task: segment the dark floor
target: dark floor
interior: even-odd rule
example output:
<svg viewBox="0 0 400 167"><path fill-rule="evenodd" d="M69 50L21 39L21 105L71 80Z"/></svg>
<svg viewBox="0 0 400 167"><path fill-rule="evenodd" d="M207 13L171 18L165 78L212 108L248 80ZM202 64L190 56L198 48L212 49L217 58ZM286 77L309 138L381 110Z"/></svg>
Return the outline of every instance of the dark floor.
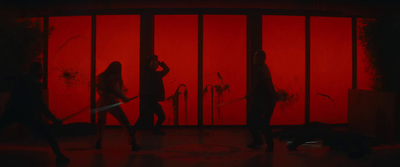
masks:
<svg viewBox="0 0 400 167"><path fill-rule="evenodd" d="M164 166L223 167L227 166L232 167L247 166L254 167L258 166L289 167L301 166L314 167L324 167L337 166L344 167L349 166L353 167L364 166L400 166L400 145L385 145L373 148L372 153L366 157L358 159L348 159L344 153L330 151L328 147L322 147L319 143L309 144L302 146L296 152L289 152L285 147L287 143L275 139L275 149L273 153L265 153L263 149L254 150L244 147L249 140L248 132L243 128L227 128L205 129L202 130L194 128L168 128L164 130L168 135L162 136L155 136L148 131L141 131L137 133L137 137L142 148L142 151L136 152L131 152L128 143L128 138L122 129L106 129L102 150L97 150L93 149L95 136L71 137L65 137L59 138L60 145L64 153L71 159L71 163L67 166L106 166L115 167L122 166L151 167ZM29 138L24 140L0 142L0 167L17 166L55 166L55 157L46 142L40 139L35 139Z"/></svg>

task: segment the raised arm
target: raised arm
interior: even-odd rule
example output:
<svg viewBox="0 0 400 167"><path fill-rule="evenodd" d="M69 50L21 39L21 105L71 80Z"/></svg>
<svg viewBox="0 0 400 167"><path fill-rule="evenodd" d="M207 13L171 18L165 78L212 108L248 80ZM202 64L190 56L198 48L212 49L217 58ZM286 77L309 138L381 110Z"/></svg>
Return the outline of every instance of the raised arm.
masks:
<svg viewBox="0 0 400 167"><path fill-rule="evenodd" d="M163 69L161 72L162 77L166 76L169 72L170 70L169 68L164 62L160 62L159 64Z"/></svg>

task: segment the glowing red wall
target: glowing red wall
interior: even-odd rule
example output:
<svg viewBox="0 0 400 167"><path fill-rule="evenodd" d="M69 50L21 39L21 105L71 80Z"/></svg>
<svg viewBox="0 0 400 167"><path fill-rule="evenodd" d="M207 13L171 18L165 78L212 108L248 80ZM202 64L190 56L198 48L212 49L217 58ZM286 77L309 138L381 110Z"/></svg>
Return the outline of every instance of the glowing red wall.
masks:
<svg viewBox="0 0 400 167"><path fill-rule="evenodd" d="M219 103L227 102L245 96L246 90L246 15L204 15L203 30L203 88L204 92L203 117L204 125L244 125L246 121L246 101L244 100L218 108ZM347 123L347 89L351 88L351 19L334 17L311 17L311 68L311 98L311 121L319 121L329 123ZM90 16L74 16L72 17L50 17L49 58L48 80L49 90L49 107L57 117L62 118L82 109L90 107L90 33L91 23ZM270 16L264 15L263 20L263 48L267 54L266 62L270 68L274 83L277 88L287 91L291 99L277 104L272 120L272 124L279 125L304 124L305 43L304 16ZM186 84L188 92L187 107L187 120L184 110L184 95L180 95L179 104L178 125L196 125L197 121L198 51L197 45L198 37L198 15L156 15L154 31L154 52L171 67L171 71L164 79L167 98L174 94L180 83ZM127 96L137 96L139 85L140 15L115 15L113 16L97 16L96 75L103 71L111 61L120 61L123 66L123 75L124 83L127 88ZM374 72L366 71L368 64L365 60L365 52L358 39L357 43L358 83L358 89L372 89L371 85ZM136 100L122 106L130 121L134 124L138 116L138 101ZM176 116L171 100L161 103L167 115L166 125L173 125ZM78 122L90 122L90 111L86 112L71 119L65 123ZM119 124L114 118L108 117L108 125L114 125ZM362 20L358 19L357 24L358 33L363 25ZM218 97L219 88L229 88L222 91L222 96ZM214 86L212 108L211 103L212 86ZM181 87L180 92L184 93L185 89Z"/></svg>
<svg viewBox="0 0 400 167"><path fill-rule="evenodd" d="M305 16L268 16L264 15L262 19L262 46L267 55L266 63L270 69L273 82L278 92L286 92L288 95L286 100L277 103L271 122L274 125L285 125L304 124L305 105L305 97L304 93L305 83Z"/></svg>
<svg viewBox="0 0 400 167"><path fill-rule="evenodd" d="M372 68L370 61L367 56L368 52L367 52L365 47L363 47L362 42L359 38L357 38L357 89L372 90L375 83L375 76L376 74L375 69ZM357 18L357 37L359 37L362 35L362 30L368 21L370 21L373 19L361 18Z"/></svg>
<svg viewBox="0 0 400 167"><path fill-rule="evenodd" d="M165 125L197 125L198 97L198 15L155 15L154 40L154 53L159 56L159 60L165 62L171 69L170 73L163 79L165 88L166 99L167 100L161 103L162 106L166 115ZM185 101L185 92L187 89L187 105ZM179 86L183 83L185 86Z"/></svg>
<svg viewBox="0 0 400 167"><path fill-rule="evenodd" d="M127 97L133 97L138 95L139 91L139 70L140 38L140 15L97 15L96 46L96 76L105 70L112 61L119 61L122 65L122 77L125 89L122 90ZM121 106L131 124L135 124L136 121L139 115L139 100L136 99L125 104L122 104ZM119 122L115 118L108 114L107 119L107 125L119 125Z"/></svg>
<svg viewBox="0 0 400 167"><path fill-rule="evenodd" d="M347 106L348 100L347 91L351 88L352 82L352 31L351 18L327 17L311 17L310 22L310 42L311 47L310 68L311 72L310 77L311 86L310 95L310 120L328 123L347 123Z"/></svg>
<svg viewBox="0 0 400 167"><path fill-rule="evenodd" d="M49 37L48 52L48 76L49 104L50 110L59 118L63 118L73 113L86 108L87 112L81 114L66 121L65 123L78 122L90 122L90 81L91 45L91 16L74 16L72 17L49 17L49 24L51 32Z"/></svg>
<svg viewBox="0 0 400 167"><path fill-rule="evenodd" d="M220 111L217 105L222 102L227 102L245 96L246 92L246 16L242 15L204 15L203 20L203 79L203 86L209 91L204 93L203 118L204 125L210 125L212 117L214 125L242 125L246 124L246 101L244 100L224 106L220 107ZM222 101L218 102L218 98L217 91L214 92L213 117L211 116L211 88L207 85L214 85L222 87L229 86L229 90L222 91Z"/></svg>

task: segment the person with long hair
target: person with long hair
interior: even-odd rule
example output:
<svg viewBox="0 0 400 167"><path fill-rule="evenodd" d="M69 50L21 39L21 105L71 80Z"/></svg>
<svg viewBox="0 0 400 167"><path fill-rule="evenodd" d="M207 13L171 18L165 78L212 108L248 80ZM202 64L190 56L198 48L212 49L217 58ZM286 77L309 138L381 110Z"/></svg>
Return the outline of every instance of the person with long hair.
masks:
<svg viewBox="0 0 400 167"><path fill-rule="evenodd" d="M123 86L123 81L121 75L122 71L121 68L122 66L120 62L114 61L108 66L106 70L97 76L96 86L98 94L100 96L96 103L96 107L99 108L112 105L118 103L120 98L124 103L129 102L133 98L127 98L121 90ZM128 132L130 136L131 140L131 150L134 151L140 150L136 142L135 135L135 129L131 125L125 114L119 105L118 106L102 111L97 111L97 139L95 147L101 150L103 137L103 133L105 126L107 113L111 114L112 116L116 118L119 122Z"/></svg>

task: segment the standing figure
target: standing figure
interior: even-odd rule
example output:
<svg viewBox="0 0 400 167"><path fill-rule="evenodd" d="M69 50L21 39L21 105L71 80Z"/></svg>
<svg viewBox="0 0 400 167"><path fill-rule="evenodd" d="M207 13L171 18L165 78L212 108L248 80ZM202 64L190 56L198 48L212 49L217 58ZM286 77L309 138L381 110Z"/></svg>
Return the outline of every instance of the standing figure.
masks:
<svg viewBox="0 0 400 167"><path fill-rule="evenodd" d="M140 93L141 98L143 106L143 110L149 114L155 114L158 118L158 119L152 133L159 135L164 135L165 133L160 130L162 125L165 120L165 114L162 108L158 101L165 101L165 93L163 81L163 77L167 75L170 70L168 66L165 63L158 60L158 56L152 55L145 58L145 65L146 65L143 79L144 79L143 83L143 88ZM143 116L140 116L137 122L138 123L142 124L145 119ZM161 71L156 71L159 66L164 70Z"/></svg>
<svg viewBox="0 0 400 167"><path fill-rule="evenodd" d="M42 67L41 63L36 62L31 64L28 75L24 75L20 77L13 91L7 104L3 115L0 119L0 129L2 129L13 122L17 122L24 125L28 127L34 132L43 136L46 138L53 151L57 156L56 160L57 164L67 164L70 160L62 154L58 145L57 141L51 132L49 126L45 122L41 120L41 115L43 114L53 122L57 124L61 124L61 121L52 114L47 106L43 100L43 90L42 83L40 80L42 77Z"/></svg>
<svg viewBox="0 0 400 167"><path fill-rule="evenodd" d="M120 98L126 103L133 99L128 98L123 94L121 90L123 86L123 81L121 75L121 62L114 61L109 65L105 71L97 76L97 91L100 97L97 101L96 107L99 108L112 105L118 103ZM97 139L95 147L98 149L101 149L103 137L103 133L105 126L107 113L111 114L112 116L116 118L119 122L128 132L130 136L131 140L131 150L134 151L140 150L136 142L135 135L135 129L131 125L125 114L119 105L118 106L102 111L97 111Z"/></svg>
<svg viewBox="0 0 400 167"><path fill-rule="evenodd" d="M276 104L276 92L272 80L269 68L265 63L266 55L264 51L261 50L256 52L253 56L253 64L254 66L251 81L251 89L247 96L250 103L250 111L248 114L248 127L253 139L252 143L247 146L250 148L255 148L262 145L263 143L259 130L263 130L265 133L265 139L267 146L266 152L272 152L274 147L273 144L273 137L271 132L270 123L271 118Z"/></svg>

